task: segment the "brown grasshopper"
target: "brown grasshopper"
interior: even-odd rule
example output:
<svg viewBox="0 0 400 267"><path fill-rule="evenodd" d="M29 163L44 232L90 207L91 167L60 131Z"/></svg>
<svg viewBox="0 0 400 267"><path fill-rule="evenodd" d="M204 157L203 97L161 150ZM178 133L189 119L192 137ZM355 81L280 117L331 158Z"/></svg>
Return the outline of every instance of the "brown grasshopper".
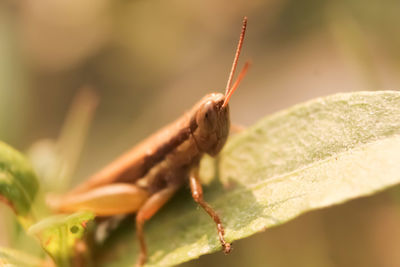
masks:
<svg viewBox="0 0 400 267"><path fill-rule="evenodd" d="M53 208L61 212L74 212L80 210L91 210L98 216L109 216L132 213L136 213L136 228L141 250L138 262L140 266L145 263L147 256L147 249L143 229L144 223L152 217L174 194L181 186L189 181L193 199L209 214L216 224L220 242L226 254L231 251L231 244L224 239L224 228L218 215L209 204L203 200L203 191L198 175L199 161L204 153L214 156L218 154L226 142L230 130L229 107L228 101L245 75L249 66L248 61L244 66L235 83L231 86L244 38L248 18L244 17L243 23L238 45L227 84L225 94L217 93L208 94L189 111L180 118L157 132L117 159L70 192L58 199L49 203Z"/></svg>

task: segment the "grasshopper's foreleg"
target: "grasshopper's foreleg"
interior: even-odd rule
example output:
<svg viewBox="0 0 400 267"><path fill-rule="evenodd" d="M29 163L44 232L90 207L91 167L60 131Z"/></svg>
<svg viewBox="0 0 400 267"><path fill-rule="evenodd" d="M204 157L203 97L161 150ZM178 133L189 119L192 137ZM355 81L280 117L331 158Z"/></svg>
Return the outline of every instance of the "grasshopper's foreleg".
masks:
<svg viewBox="0 0 400 267"><path fill-rule="evenodd" d="M194 167L191 171L190 176L190 186L192 194L193 199L207 212L217 225L217 229L220 242L226 254L230 252L231 250L231 244L227 242L226 241L224 237L224 229L220 218L216 212L214 210L208 203L204 201L203 197L203 193L202 186L200 182L199 177L198 167Z"/></svg>
<svg viewBox="0 0 400 267"><path fill-rule="evenodd" d="M172 197L179 187L180 186L172 185L152 195L144 204L137 213L136 218L136 228L137 234L139 241L141 250L137 264L137 266L142 266L145 262L147 258L147 248L144 235L143 228L145 221L149 220L168 200Z"/></svg>
<svg viewBox="0 0 400 267"><path fill-rule="evenodd" d="M236 134L241 132L245 130L246 128L246 127L240 124L231 124L230 129L231 133L235 133Z"/></svg>

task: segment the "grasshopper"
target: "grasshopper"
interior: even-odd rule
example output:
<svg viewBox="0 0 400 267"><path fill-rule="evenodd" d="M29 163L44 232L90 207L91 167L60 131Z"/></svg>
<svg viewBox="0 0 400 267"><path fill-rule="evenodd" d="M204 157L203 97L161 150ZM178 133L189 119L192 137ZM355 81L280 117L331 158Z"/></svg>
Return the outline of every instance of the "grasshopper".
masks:
<svg viewBox="0 0 400 267"><path fill-rule="evenodd" d="M147 248L143 229L145 222L151 218L175 193L183 185L189 182L193 199L206 211L216 224L219 240L225 253L229 253L232 245L226 241L224 235L224 228L220 218L214 210L203 198L203 192L199 177L199 163L202 156L206 153L215 157L222 149L228 137L230 128L229 107L229 100L248 70L249 65L247 61L234 84L232 82L244 39L248 19L244 17L241 33L226 88L225 94L217 93L212 93L205 96L188 112L174 122L168 125L140 143L68 193L49 203L58 212L74 212L80 210L91 210L98 216L110 216L136 213L136 231L141 249L137 265L141 266L146 262L147 254Z"/></svg>

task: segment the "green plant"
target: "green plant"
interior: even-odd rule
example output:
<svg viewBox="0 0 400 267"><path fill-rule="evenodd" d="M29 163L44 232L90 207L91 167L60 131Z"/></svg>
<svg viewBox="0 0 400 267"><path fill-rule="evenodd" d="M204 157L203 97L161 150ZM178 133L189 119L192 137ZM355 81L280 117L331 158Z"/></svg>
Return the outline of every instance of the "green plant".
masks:
<svg viewBox="0 0 400 267"><path fill-rule="evenodd" d="M360 92L329 96L298 105L265 118L255 125L231 138L217 159L204 158L201 166L201 176L212 183L205 190L205 197L220 214L226 226L226 236L229 241L237 240L286 222L305 212L326 207L383 190L400 182L400 92L392 91ZM145 226L150 253L148 266L163 266L174 265L220 249L214 226L205 213L198 209L188 194L182 193L177 196ZM37 209L32 200L37 191L35 175L21 155L6 145L0 145L0 192L6 202L13 207L19 217L32 218L30 211ZM73 247L75 242L80 239L84 231L81 223L93 219L91 213L81 213L67 217L46 219L33 226L29 223L24 224L32 234L37 234L43 246L58 264L68 266L68 257L74 257ZM94 247L98 256L96 265L113 266L126 266L134 263L138 250L133 230L133 220L128 220L103 244ZM0 253L0 261L13 263L11 253ZM20 197L27 194L32 197L27 201ZM7 194L11 189L18 193ZM45 246L51 243L51 249Z"/></svg>

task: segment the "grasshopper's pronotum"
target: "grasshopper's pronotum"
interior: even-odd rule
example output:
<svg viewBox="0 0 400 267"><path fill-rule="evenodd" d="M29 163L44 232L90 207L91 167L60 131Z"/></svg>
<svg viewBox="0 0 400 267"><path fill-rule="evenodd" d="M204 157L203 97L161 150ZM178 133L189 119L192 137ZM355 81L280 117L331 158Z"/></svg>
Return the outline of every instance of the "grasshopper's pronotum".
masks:
<svg viewBox="0 0 400 267"><path fill-rule="evenodd" d="M63 212L74 212L80 210L91 210L98 216L109 216L132 213L136 213L136 227L141 249L138 265L143 265L147 257L147 251L143 229L144 223L152 217L174 194L183 185L189 182L193 198L211 217L216 222L219 239L225 253L230 253L231 245L224 239L224 230L219 215L203 199L203 191L198 175L198 167L200 159L204 153L214 156L218 154L226 142L230 130L229 107L228 101L247 72L250 63L245 64L236 81L232 86L232 82L244 38L248 18L244 17L241 34L226 88L225 94L217 93L208 94L195 105L192 109L177 120L163 128L117 159L70 192L63 196L49 203L54 209Z"/></svg>

